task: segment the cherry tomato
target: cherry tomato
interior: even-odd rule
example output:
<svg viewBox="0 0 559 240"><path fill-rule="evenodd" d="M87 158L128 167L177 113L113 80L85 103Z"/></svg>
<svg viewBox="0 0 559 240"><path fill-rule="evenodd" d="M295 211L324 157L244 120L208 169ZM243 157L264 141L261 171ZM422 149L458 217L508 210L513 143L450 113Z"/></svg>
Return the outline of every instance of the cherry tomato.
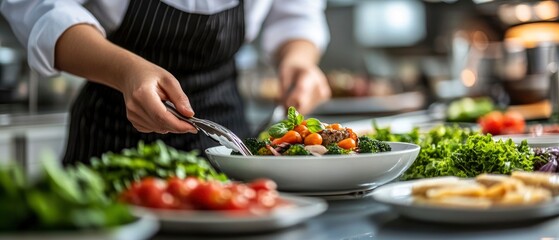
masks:
<svg viewBox="0 0 559 240"><path fill-rule="evenodd" d="M227 201L231 196L231 191L223 187L222 183L211 181L198 185L191 193L191 202L197 207L201 209L216 210L223 209Z"/></svg>
<svg viewBox="0 0 559 240"><path fill-rule="evenodd" d="M321 135L317 133L313 133L304 138L304 144L307 145L321 145L323 140Z"/></svg>
<svg viewBox="0 0 559 240"><path fill-rule="evenodd" d="M276 190L277 186L277 185L274 181L269 179L262 178L260 179L256 179L251 182L248 184L250 188L254 189L257 193L260 190Z"/></svg>
<svg viewBox="0 0 559 240"><path fill-rule="evenodd" d="M344 149L350 150L356 147L356 141L351 138L346 138L337 143L338 146Z"/></svg>
<svg viewBox="0 0 559 240"><path fill-rule="evenodd" d="M356 141L357 141L357 137L358 138L356 133L354 132L353 131L351 128L346 128L347 132L348 130L349 136L350 138Z"/></svg>
<svg viewBox="0 0 559 240"><path fill-rule="evenodd" d="M301 135L297 132L293 130L289 130L285 135L280 138L275 139L271 142L276 145L283 143L288 143L293 144L302 143L302 139Z"/></svg>
<svg viewBox="0 0 559 240"><path fill-rule="evenodd" d="M228 186L228 187L231 191L234 194L241 195L248 199L251 199L255 197L256 195L256 191L252 188L245 184L235 183Z"/></svg>
<svg viewBox="0 0 559 240"><path fill-rule="evenodd" d="M227 199L224 205L223 209L228 210L243 210L248 209L250 203L248 199L245 196L237 194L233 194L230 198Z"/></svg>
<svg viewBox="0 0 559 240"><path fill-rule="evenodd" d="M141 182L139 187L135 190L137 190L136 194L141 201L144 206L157 208L165 205L162 200L161 196L164 192L165 188L165 182L159 179L151 178L147 178Z"/></svg>
<svg viewBox="0 0 559 240"><path fill-rule="evenodd" d="M503 132L504 127L503 123L504 117L502 113L498 111L494 111L485 115L478 119L478 122L481 127L483 133L489 133L493 135L496 135L501 134L502 130Z"/></svg>
<svg viewBox="0 0 559 240"><path fill-rule="evenodd" d="M193 189L194 189L198 186L199 182L198 178L193 177L189 177L185 179L173 178L169 179L167 183L167 188L166 190L175 197L181 199L186 199Z"/></svg>
<svg viewBox="0 0 559 240"><path fill-rule="evenodd" d="M258 205L267 208L271 208L275 206L276 204L278 199L278 195L276 191L262 190L258 190L260 191L257 191L256 197L253 201Z"/></svg>
<svg viewBox="0 0 559 240"><path fill-rule="evenodd" d="M507 134L517 134L524 133L526 125L524 117L519 113L515 111L509 111L504 114L503 119L503 128L504 128L502 133Z"/></svg>
<svg viewBox="0 0 559 240"><path fill-rule="evenodd" d="M342 125L338 123L334 123L329 125L328 124L328 128L332 129L333 130L340 130L342 129Z"/></svg>
<svg viewBox="0 0 559 240"><path fill-rule="evenodd" d="M293 130L299 133L302 138L308 137L306 136L310 134L310 132L306 126L304 125L297 125Z"/></svg>

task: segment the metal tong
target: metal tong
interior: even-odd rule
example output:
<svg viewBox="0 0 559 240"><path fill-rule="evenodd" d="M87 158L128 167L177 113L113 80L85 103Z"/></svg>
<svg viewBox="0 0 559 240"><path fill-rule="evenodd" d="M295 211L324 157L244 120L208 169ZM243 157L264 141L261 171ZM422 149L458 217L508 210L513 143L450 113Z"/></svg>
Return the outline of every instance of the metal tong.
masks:
<svg viewBox="0 0 559 240"><path fill-rule="evenodd" d="M249 156L253 155L240 138L237 136L230 130L217 123L208 120L191 117L187 117L178 112L175 107L173 103L169 101L163 101L164 104L169 111L178 118L192 125L199 131L203 133L219 143L224 146L237 151L245 156Z"/></svg>

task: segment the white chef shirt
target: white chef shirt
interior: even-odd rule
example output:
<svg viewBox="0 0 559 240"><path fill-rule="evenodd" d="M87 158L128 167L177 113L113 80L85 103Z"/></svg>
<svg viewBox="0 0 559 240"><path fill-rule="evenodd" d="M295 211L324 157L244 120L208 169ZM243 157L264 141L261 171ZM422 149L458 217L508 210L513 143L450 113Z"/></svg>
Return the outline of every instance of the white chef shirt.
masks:
<svg viewBox="0 0 559 240"><path fill-rule="evenodd" d="M116 30L121 23L128 7L129 0L2 0L0 10L9 22L17 38L27 49L29 65L40 74L44 76L57 75L60 71L54 68L54 56L55 44L64 31L73 25L82 23L91 24L100 30L105 36L109 33ZM325 0L245 0L246 40L251 41L257 36L262 26L262 47L265 53L269 56L284 42L291 39L307 39L323 50L329 41L329 35L324 14ZM239 0L160 0L163 2L178 9L191 13L208 14L216 13L239 5Z"/></svg>

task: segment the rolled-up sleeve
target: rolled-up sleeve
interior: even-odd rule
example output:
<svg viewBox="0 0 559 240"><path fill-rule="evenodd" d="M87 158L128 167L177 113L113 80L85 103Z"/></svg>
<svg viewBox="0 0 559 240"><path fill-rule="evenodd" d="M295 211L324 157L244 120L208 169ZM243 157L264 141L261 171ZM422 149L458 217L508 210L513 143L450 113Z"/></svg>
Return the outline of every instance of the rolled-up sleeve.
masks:
<svg viewBox="0 0 559 240"><path fill-rule="evenodd" d="M279 1L275 0L273 3L268 16L263 25L262 34L262 45L263 49L269 56L273 55L278 48L284 43L293 39L304 39L314 43L323 52L329 41L329 32L324 12L326 4L324 0L283 0Z"/></svg>
<svg viewBox="0 0 559 240"><path fill-rule="evenodd" d="M74 25L83 23L95 26L101 33L105 35L105 31L96 18L86 9L82 6L83 0L28 0L24 1L20 0L3 0L0 6L0 10L10 24L13 31L18 39L26 48L29 65L40 74L44 76L50 76L58 74L59 70L55 69L54 65L55 61L55 48L58 38L69 28Z"/></svg>

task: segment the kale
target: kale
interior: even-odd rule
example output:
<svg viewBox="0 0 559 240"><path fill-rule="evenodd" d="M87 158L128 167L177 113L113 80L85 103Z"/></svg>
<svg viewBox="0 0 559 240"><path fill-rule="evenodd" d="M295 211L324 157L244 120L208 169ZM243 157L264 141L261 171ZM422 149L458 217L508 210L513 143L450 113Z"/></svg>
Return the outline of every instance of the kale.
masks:
<svg viewBox="0 0 559 240"><path fill-rule="evenodd" d="M389 144L385 142L366 136L362 136L358 138L358 152L361 153L374 153L391 151L391 148Z"/></svg>
<svg viewBox="0 0 559 240"><path fill-rule="evenodd" d="M491 173L508 174L515 170L532 171L537 160L533 152L526 142L516 145L512 140L496 141L489 135L483 135L478 131L474 131L468 128L462 128L457 125L441 125L424 132L419 132L419 128L414 128L410 133L398 134L392 134L389 128L380 128L374 124L375 133L369 136L384 141L397 141L415 143L421 147L418 157L402 176L400 180L405 180L445 176L474 177L482 173Z"/></svg>
<svg viewBox="0 0 559 240"><path fill-rule="evenodd" d="M303 144L293 144L282 154L285 155L310 155L310 153L309 151L305 149Z"/></svg>

